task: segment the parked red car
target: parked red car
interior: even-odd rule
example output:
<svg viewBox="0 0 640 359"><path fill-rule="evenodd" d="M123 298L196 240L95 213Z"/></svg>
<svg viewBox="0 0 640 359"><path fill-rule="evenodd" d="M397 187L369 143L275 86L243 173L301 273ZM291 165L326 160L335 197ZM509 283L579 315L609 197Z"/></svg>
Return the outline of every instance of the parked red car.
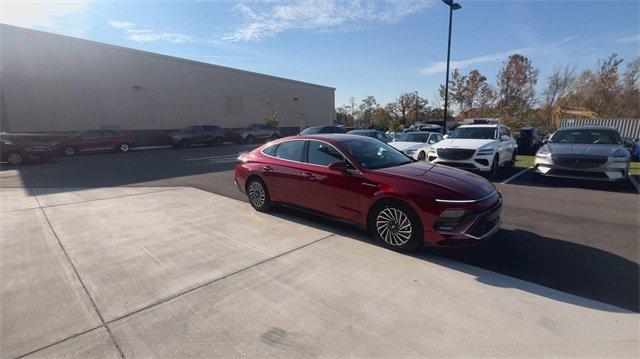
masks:
<svg viewBox="0 0 640 359"><path fill-rule="evenodd" d="M273 203L280 203L310 210L351 222L368 229L388 248L399 251L408 251L423 243L434 246L460 247L474 245L492 236L499 229L502 196L492 183L477 175L455 168L413 160L387 144L368 137L342 134L288 137L268 143L251 152L240 154L235 172L235 180L239 189L247 195L252 206L259 211L268 211Z"/></svg>
<svg viewBox="0 0 640 359"><path fill-rule="evenodd" d="M53 144L57 151L67 156L73 156L81 152L89 152L115 150L122 152L127 152L135 147L135 138L129 134L121 131L109 130L93 130L79 133L69 138L54 142Z"/></svg>
<svg viewBox="0 0 640 359"><path fill-rule="evenodd" d="M30 164L44 162L54 157L55 157L55 151L53 147L47 143L33 142L29 142L15 143L12 139L2 136L0 139L0 161L7 162L12 165Z"/></svg>

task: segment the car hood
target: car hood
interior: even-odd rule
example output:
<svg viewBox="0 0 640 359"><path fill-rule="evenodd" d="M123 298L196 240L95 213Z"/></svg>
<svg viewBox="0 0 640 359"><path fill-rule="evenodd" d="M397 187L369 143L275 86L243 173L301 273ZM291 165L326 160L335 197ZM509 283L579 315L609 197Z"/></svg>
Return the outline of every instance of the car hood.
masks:
<svg viewBox="0 0 640 359"><path fill-rule="evenodd" d="M448 198L439 198L449 200L475 200L486 197L496 191L495 186L490 182L482 177L461 169L420 161L404 165L380 169L375 171L380 173L412 179L421 182L439 187L449 194Z"/></svg>
<svg viewBox="0 0 640 359"><path fill-rule="evenodd" d="M474 149L478 149L486 145L499 142L497 140L477 139L445 139L433 145L432 148L453 148Z"/></svg>
<svg viewBox="0 0 640 359"><path fill-rule="evenodd" d="M418 146L422 145L424 143L419 142L415 142L397 141L393 141L395 142L390 142L389 145L401 151L403 151L411 147Z"/></svg>
<svg viewBox="0 0 640 359"><path fill-rule="evenodd" d="M605 156L609 157L614 155L614 153L619 154L624 154L626 151L622 145L587 144L571 144L551 143L546 145L553 155L561 155L578 154L582 155Z"/></svg>

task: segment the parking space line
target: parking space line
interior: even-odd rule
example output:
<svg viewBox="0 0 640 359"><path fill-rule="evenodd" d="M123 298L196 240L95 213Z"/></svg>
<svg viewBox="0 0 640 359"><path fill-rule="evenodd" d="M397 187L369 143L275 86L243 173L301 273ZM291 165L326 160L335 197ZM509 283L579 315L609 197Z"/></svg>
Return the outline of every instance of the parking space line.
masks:
<svg viewBox="0 0 640 359"><path fill-rule="evenodd" d="M502 184L506 184L511 181L523 174L532 169L534 168L532 167L528 167L515 174L507 179L499 183Z"/></svg>
<svg viewBox="0 0 640 359"><path fill-rule="evenodd" d="M638 193L640 193L640 185L636 179L635 179L634 175L629 175L628 177L630 181L635 188Z"/></svg>

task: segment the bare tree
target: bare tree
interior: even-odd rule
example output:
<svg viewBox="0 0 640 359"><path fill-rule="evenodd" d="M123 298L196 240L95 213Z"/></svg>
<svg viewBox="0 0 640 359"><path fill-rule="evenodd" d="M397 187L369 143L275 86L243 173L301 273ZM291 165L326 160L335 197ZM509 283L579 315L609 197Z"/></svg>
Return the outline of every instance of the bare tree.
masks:
<svg viewBox="0 0 640 359"><path fill-rule="evenodd" d="M420 114L424 114L427 107L427 101L414 93L407 93L405 92L400 95L394 102L390 103L386 106L387 111L402 125L406 127L409 124L416 121L416 117L420 117ZM416 111L419 116L416 116Z"/></svg>
<svg viewBox="0 0 640 359"><path fill-rule="evenodd" d="M543 108L546 112L545 122L544 124L547 131L551 131L553 114L563 97L572 91L576 85L577 80L574 74L576 67L574 66L566 65L561 68L555 68L553 74L548 77L546 87L542 95Z"/></svg>

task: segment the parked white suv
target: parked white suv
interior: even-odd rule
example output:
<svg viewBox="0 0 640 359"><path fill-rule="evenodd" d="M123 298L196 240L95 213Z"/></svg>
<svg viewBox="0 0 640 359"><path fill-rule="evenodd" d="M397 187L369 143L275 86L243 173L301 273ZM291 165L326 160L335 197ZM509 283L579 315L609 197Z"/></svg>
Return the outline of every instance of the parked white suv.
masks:
<svg viewBox="0 0 640 359"><path fill-rule="evenodd" d="M457 127L446 139L430 146L427 160L432 163L438 163L460 168L488 173L489 178L494 178L500 166L513 167L516 161L517 143L506 126L499 124L489 124L485 125L465 125Z"/></svg>

